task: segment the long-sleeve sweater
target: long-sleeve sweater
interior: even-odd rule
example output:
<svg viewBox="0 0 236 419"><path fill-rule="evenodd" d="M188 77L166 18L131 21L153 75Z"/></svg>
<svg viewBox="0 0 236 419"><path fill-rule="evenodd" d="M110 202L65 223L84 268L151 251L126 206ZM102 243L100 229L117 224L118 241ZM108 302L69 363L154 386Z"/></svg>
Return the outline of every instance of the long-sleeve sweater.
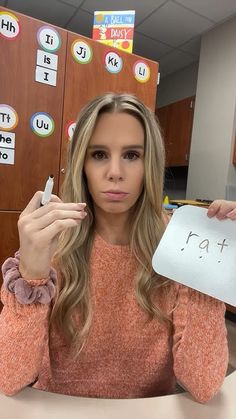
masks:
<svg viewBox="0 0 236 419"><path fill-rule="evenodd" d="M90 269L91 295L93 310L93 321L84 347L78 358L74 360L69 346L62 334L54 329L51 333L49 348L48 325L51 305L36 303L25 305L20 304L13 294L2 288L2 301L4 305L0 318L0 391L8 395L13 395L26 386L34 382L33 388L71 395L110 398L127 398L146 397L170 394L174 392L176 380L198 401L203 403L209 400L217 393L224 379L228 362L228 350L224 317L225 307L223 303L170 280L167 293L162 287L156 292L155 301L164 312L171 315L174 328L168 328L156 318L150 320L147 314L137 303L135 292L135 277L138 265L128 246L111 245L104 241L100 236L96 234L91 256Z"/></svg>

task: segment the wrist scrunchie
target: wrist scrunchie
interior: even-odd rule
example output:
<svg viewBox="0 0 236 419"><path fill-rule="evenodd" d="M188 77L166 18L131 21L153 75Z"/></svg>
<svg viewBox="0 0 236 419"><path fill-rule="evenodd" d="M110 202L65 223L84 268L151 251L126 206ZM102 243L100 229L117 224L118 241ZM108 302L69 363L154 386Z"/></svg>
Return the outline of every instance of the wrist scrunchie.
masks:
<svg viewBox="0 0 236 419"><path fill-rule="evenodd" d="M52 299L55 295L56 290L55 283L56 285L57 275L56 270L53 268L50 269L49 277L44 279L40 281L40 285L37 285L38 280L26 280L22 278L19 269L19 260L20 258L19 251L15 253L15 257L10 257L4 262L2 266L3 284L5 289L11 293L15 295L16 299L22 304L29 304L38 302L42 304L48 304Z"/></svg>

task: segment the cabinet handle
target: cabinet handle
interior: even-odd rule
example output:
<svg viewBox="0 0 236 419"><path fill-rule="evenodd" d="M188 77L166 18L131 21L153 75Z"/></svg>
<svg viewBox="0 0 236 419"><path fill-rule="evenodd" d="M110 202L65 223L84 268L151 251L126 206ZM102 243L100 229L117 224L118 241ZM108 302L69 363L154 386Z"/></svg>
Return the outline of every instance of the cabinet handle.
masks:
<svg viewBox="0 0 236 419"><path fill-rule="evenodd" d="M61 171L61 173L65 174L65 168L62 168Z"/></svg>

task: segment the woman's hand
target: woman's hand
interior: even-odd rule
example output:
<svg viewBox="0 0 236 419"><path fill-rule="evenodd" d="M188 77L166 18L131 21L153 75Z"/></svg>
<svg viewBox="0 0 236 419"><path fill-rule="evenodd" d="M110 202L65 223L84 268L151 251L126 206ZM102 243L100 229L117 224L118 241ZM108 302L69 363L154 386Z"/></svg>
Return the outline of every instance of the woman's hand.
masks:
<svg viewBox="0 0 236 419"><path fill-rule="evenodd" d="M43 192L37 191L25 209L19 217L18 226L20 242L20 262L19 269L22 277L29 279L40 279L48 277L51 265L52 258L56 248L59 234L64 230L68 228L77 226L85 218L87 214L84 210L86 203L63 203L56 195L52 195L50 202L44 206L40 207L41 200Z"/></svg>
<svg viewBox="0 0 236 419"><path fill-rule="evenodd" d="M221 220L229 218L233 220L236 220L236 201L218 200L214 200L211 204L208 209L208 210L207 214L210 218L215 216L217 219Z"/></svg>

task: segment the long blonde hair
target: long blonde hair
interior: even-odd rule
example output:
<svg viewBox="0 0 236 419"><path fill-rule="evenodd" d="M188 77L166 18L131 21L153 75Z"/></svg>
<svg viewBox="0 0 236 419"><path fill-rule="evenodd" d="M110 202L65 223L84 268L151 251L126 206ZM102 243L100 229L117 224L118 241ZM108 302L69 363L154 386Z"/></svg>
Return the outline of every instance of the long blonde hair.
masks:
<svg viewBox="0 0 236 419"><path fill-rule="evenodd" d="M144 185L143 190L135 205L130 234L130 246L133 254L139 263L140 268L137 274L136 287L137 300L141 307L149 313L151 317L156 316L160 320L168 323L169 318L152 302L152 290L167 284L153 270L151 263L153 254L165 228L162 209L164 166L165 162L163 142L159 126L153 113L135 96L128 94L118 94L108 93L97 97L84 108L79 115L71 143L69 148L67 168L62 190L62 198L64 202L86 202L88 215L76 228L66 230L61 234L57 251L55 255L55 262L60 274L57 294L51 316L51 324L55 323L67 336L70 342L75 345L77 355L81 351L90 327L92 319L92 311L89 292L89 261L94 238L94 229L95 223L93 211L93 204L88 189L84 172L84 162L88 145L99 117L103 113L126 112L137 118L143 126L145 134L144 169ZM75 310L80 314L80 328L75 327L73 317Z"/></svg>

